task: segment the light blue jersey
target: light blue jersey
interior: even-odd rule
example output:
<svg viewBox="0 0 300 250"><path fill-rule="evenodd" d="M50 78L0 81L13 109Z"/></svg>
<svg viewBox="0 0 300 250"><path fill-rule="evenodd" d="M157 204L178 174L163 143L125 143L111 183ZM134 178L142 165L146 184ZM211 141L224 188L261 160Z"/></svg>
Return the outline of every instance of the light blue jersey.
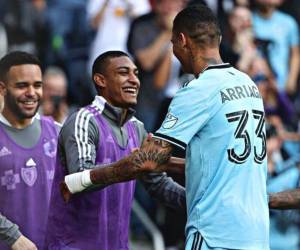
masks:
<svg viewBox="0 0 300 250"><path fill-rule="evenodd" d="M299 32L297 23L291 16L279 11L275 11L270 18L264 18L256 13L253 14L253 26L255 37L264 40L269 40L270 44L268 47L268 51L270 63L275 73L279 89L282 90L284 89L288 77L290 61L290 49L293 47L299 46Z"/></svg>
<svg viewBox="0 0 300 250"><path fill-rule="evenodd" d="M222 64L209 67L194 80L179 90L172 101L167 115L160 129L156 132L155 137L168 141L186 150L186 184L188 219L186 227L187 239L192 234L199 231L208 245L214 248L218 247L232 249L262 250L269 249L269 220L266 187L267 169L266 145L263 102L256 86L247 75L235 69L228 64Z"/></svg>

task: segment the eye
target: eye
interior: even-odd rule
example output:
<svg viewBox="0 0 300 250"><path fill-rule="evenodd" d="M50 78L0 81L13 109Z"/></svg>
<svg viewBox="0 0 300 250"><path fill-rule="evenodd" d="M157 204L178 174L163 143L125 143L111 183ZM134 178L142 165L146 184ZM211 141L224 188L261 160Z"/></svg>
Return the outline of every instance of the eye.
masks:
<svg viewBox="0 0 300 250"><path fill-rule="evenodd" d="M25 82L20 82L16 83L15 87L19 89L23 89L27 87L29 85Z"/></svg>
<svg viewBox="0 0 300 250"><path fill-rule="evenodd" d="M119 71L119 74L124 76L128 75L128 71Z"/></svg>
<svg viewBox="0 0 300 250"><path fill-rule="evenodd" d="M38 82L34 83L34 88L38 88L36 89L41 88L42 88L42 82Z"/></svg>

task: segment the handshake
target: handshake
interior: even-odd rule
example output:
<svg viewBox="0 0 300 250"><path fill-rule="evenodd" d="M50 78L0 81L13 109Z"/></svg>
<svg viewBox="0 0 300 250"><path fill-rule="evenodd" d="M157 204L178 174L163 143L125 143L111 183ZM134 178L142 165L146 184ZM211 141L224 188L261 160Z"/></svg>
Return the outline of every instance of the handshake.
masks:
<svg viewBox="0 0 300 250"><path fill-rule="evenodd" d="M104 166L102 165L96 165L95 168L72 174L65 176L64 180L60 185L60 190L64 200L68 202L72 196L72 195L83 191L92 186L96 185L99 190L109 185L121 182L129 181L140 177L145 174L152 173L170 172L173 173L184 173L184 166L185 162L183 158L171 157L172 149L172 145L165 141L159 139L153 138L150 133L139 149L134 149L130 155L116 162Z"/></svg>

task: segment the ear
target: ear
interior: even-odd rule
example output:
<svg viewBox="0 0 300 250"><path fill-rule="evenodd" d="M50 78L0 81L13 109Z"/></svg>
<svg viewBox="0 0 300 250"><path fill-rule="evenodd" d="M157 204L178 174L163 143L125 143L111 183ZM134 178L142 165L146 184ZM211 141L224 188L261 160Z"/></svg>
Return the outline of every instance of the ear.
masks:
<svg viewBox="0 0 300 250"><path fill-rule="evenodd" d="M188 41L187 37L184 33L180 32L182 33L179 33L179 41L183 49L184 48L187 46Z"/></svg>
<svg viewBox="0 0 300 250"><path fill-rule="evenodd" d="M103 75L99 73L95 73L93 77L93 79L96 85L100 87L101 88L105 88L106 86L106 81L104 75Z"/></svg>
<svg viewBox="0 0 300 250"><path fill-rule="evenodd" d="M6 86L4 82L0 81L0 95L5 96L7 91Z"/></svg>

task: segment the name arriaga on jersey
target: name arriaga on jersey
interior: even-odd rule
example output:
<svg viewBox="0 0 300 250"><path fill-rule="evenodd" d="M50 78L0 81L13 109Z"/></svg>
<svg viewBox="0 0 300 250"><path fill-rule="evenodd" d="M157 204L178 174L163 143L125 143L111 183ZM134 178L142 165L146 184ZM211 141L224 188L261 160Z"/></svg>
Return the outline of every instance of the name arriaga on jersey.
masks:
<svg viewBox="0 0 300 250"><path fill-rule="evenodd" d="M227 88L220 91L221 101L222 99L222 104L228 101L236 100L244 98L251 97L262 99L257 87L254 85L241 85L243 86L238 86L231 88Z"/></svg>

